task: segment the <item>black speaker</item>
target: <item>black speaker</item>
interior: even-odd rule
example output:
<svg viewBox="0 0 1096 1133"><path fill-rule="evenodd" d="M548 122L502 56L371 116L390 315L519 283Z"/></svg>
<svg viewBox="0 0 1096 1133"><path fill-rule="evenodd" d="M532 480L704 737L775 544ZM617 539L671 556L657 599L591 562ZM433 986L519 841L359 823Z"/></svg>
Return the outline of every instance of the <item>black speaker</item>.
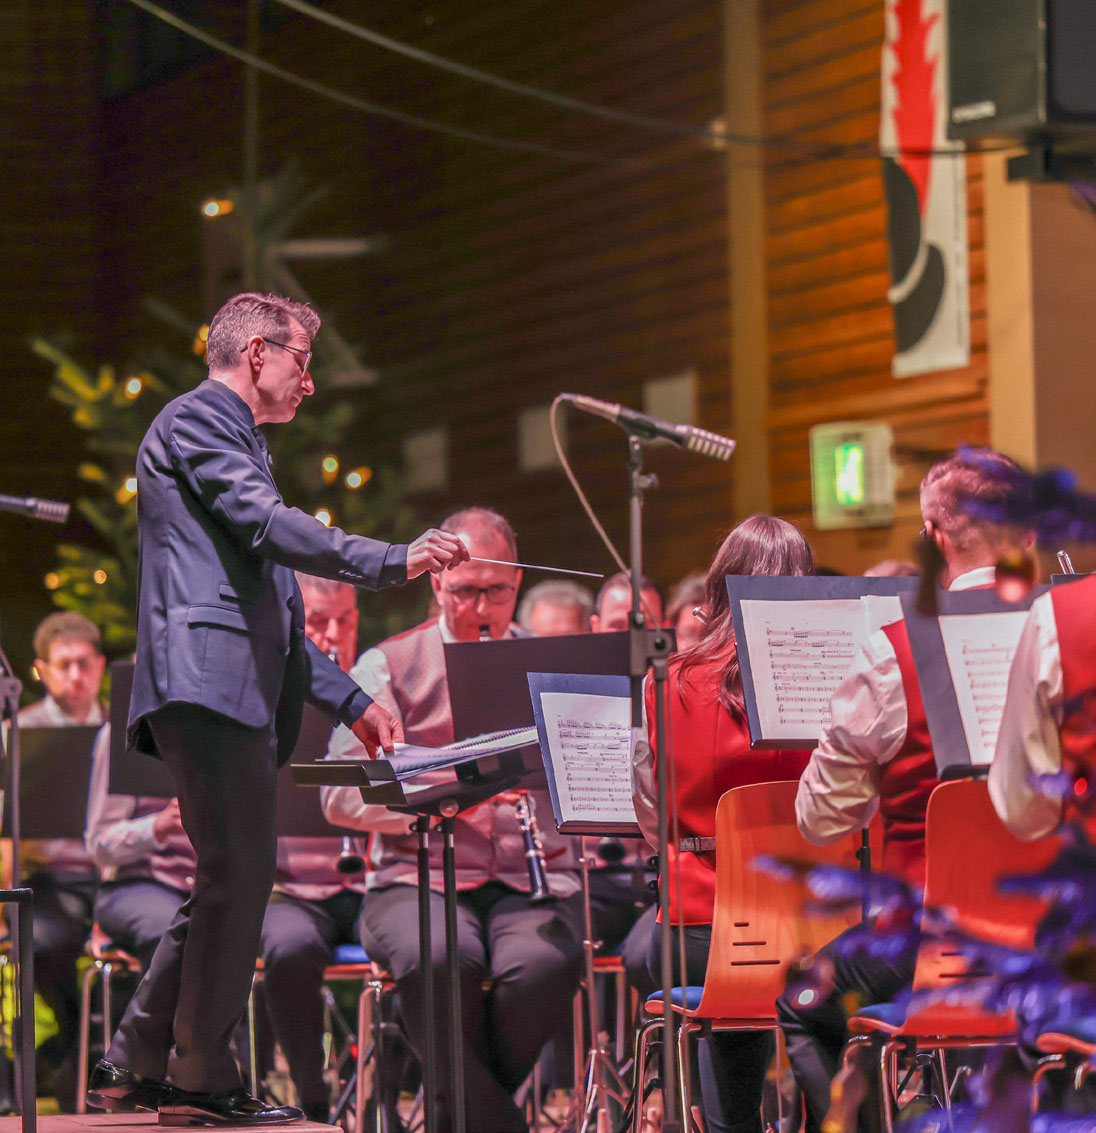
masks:
<svg viewBox="0 0 1096 1133"><path fill-rule="evenodd" d="M949 87L948 136L954 140L995 139L1030 142L1040 139L1096 139L1096 4L1091 0L948 0Z"/></svg>

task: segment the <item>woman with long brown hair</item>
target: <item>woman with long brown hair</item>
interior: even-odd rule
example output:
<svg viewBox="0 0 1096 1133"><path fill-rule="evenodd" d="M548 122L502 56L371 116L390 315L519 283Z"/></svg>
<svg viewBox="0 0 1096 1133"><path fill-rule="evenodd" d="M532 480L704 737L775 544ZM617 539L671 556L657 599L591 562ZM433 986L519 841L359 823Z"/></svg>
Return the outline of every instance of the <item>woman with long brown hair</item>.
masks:
<svg viewBox="0 0 1096 1133"><path fill-rule="evenodd" d="M717 802L725 791L744 784L799 778L810 754L805 751L751 751L726 575L802 576L813 573L812 551L798 528L779 518L756 514L738 524L723 541L706 575L707 616L698 642L671 660L667 693L671 706L668 724L679 833L693 845L713 845ZM703 1113L709 1133L761 1133L760 1102L772 1042L768 1032L724 1032L701 1041L698 1063ZM715 898L715 853L682 849L670 845L668 875L658 882L669 887L669 904L676 949L683 942L688 983L702 985L706 970ZM646 833L653 828L655 768L659 755L655 742L653 691L649 684L647 692L648 733L654 762L636 770L634 786L636 809ZM647 961L657 980L660 928L655 931Z"/></svg>

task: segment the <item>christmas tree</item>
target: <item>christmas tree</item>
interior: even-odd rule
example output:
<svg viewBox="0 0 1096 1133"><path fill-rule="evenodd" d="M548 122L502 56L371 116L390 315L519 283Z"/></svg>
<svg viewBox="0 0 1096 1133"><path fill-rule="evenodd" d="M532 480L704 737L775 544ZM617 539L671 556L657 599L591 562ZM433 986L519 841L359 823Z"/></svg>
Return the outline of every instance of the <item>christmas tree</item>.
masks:
<svg viewBox="0 0 1096 1133"><path fill-rule="evenodd" d="M70 542L58 545L56 566L44 580L57 606L82 613L102 629L105 650L113 654L127 653L135 644L137 558L136 459L142 436L164 404L204 379L205 330L161 302L145 303L158 328L155 345L137 350L141 363L123 369L108 363L87 367L52 343L35 339L33 349L53 366L50 395L71 409L73 422L85 433L85 452L76 469L88 489L75 506L102 541L102 547ZM344 388L348 368L365 369L340 338L320 332L311 366L319 392L292 422L270 431L269 440L279 486L287 503L313 513L320 522L335 523L348 532L399 541L409 541L421 528L403 498L399 476L392 469L371 467L361 441L375 395L363 388ZM229 241L256 256L258 290L286 290L286 271L273 251L318 194L304 191L296 174L288 169L267 187L251 219L233 194L215 204L223 214L235 213ZM363 604L361 642L378 641L423 612L372 601ZM343 382L326 380L337 373Z"/></svg>

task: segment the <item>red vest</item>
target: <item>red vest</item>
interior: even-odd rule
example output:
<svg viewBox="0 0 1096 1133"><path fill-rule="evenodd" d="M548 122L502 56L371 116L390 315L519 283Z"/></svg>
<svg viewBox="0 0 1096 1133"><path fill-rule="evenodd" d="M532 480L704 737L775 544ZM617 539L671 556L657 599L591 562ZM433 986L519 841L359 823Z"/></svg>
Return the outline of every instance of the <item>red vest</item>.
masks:
<svg viewBox="0 0 1096 1133"><path fill-rule="evenodd" d="M680 837L715 837L716 804L724 791L747 784L800 778L810 755L808 751L750 750L747 723L735 719L718 701L719 681L724 661L688 669L683 699L679 685L680 663L672 663L668 684L669 720ZM682 852L673 843L669 848L670 915L673 923L710 924L713 918L715 890L715 852ZM659 755L656 747L653 689L649 684L647 691L648 738L657 761ZM677 878L680 873L681 905L679 910Z"/></svg>
<svg viewBox="0 0 1096 1133"><path fill-rule="evenodd" d="M1093 733L1093 702L1096 695L1096 574L1083 580L1053 587L1050 592L1060 650L1063 685L1063 719L1059 729L1063 758L1079 768L1090 770L1096 763L1096 737Z"/></svg>
<svg viewBox="0 0 1096 1133"><path fill-rule="evenodd" d="M923 887L925 880L925 821L928 798L938 781L936 765L919 684L915 669L905 622L899 621L883 628L895 652L907 707L907 726L905 739L895 756L881 767L878 785L883 832L883 871L903 877L912 884Z"/></svg>

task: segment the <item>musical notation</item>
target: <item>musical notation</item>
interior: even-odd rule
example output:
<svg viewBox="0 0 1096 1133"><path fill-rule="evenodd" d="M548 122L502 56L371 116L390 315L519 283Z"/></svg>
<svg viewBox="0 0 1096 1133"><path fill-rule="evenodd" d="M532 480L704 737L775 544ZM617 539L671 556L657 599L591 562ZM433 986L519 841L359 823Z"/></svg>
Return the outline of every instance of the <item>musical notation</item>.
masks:
<svg viewBox="0 0 1096 1133"><path fill-rule="evenodd" d="M563 822L636 822L631 789L631 706L628 698L579 693L543 692L540 697Z"/></svg>
<svg viewBox="0 0 1096 1133"><path fill-rule="evenodd" d="M762 735L766 739L799 740L816 737L829 719L829 702L869 630L865 608L859 599L784 602L743 600L742 615L747 638Z"/></svg>
<svg viewBox="0 0 1096 1133"><path fill-rule="evenodd" d="M960 714L972 763L985 765L992 761L1006 698L1010 668L1027 612L1021 610L989 614L940 616L939 622L947 660L951 672Z"/></svg>

